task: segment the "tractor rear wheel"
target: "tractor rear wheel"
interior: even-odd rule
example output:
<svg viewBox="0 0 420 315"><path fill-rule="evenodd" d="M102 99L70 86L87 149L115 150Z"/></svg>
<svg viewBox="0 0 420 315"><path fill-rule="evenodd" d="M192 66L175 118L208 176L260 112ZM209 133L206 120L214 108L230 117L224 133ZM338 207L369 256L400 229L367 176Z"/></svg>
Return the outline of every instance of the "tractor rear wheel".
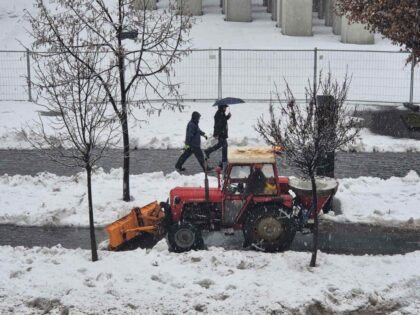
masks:
<svg viewBox="0 0 420 315"><path fill-rule="evenodd" d="M188 251L193 250L199 250L204 248L204 243L201 232L197 227L192 224L188 223L176 223L171 226L168 231L167 239L170 251L179 253Z"/></svg>
<svg viewBox="0 0 420 315"><path fill-rule="evenodd" d="M252 245L255 249L270 252L275 252L288 250L296 234L296 229L294 228L292 220L281 207L273 205L269 205L265 206L259 206L253 209L248 216L245 222L243 230L246 245Z"/></svg>

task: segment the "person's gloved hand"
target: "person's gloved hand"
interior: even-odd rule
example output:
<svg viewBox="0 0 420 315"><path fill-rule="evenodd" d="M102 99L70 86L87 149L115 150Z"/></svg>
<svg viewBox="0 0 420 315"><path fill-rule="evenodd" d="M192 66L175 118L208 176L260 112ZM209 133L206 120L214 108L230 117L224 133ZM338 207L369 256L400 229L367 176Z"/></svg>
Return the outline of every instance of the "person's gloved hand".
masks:
<svg viewBox="0 0 420 315"><path fill-rule="evenodd" d="M208 140L208 136L205 134L202 136L207 140Z"/></svg>
<svg viewBox="0 0 420 315"><path fill-rule="evenodd" d="M186 144L185 143L184 150L186 150L190 149L190 145Z"/></svg>

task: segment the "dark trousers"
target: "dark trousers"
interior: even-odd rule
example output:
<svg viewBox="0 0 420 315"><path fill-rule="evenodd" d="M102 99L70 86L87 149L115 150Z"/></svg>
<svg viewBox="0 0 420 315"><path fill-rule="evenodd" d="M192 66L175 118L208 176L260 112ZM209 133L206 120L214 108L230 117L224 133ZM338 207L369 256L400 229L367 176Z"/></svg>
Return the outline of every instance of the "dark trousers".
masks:
<svg viewBox="0 0 420 315"><path fill-rule="evenodd" d="M175 168L180 169L188 158L193 154L194 154L203 170L205 171L204 155L200 147L189 147L189 148L183 151L182 155L181 155L176 163Z"/></svg>
<svg viewBox="0 0 420 315"><path fill-rule="evenodd" d="M222 162L227 162L227 158L228 144L226 138L219 137L218 140L218 142L213 146L205 150L206 154L209 155L220 148L222 148Z"/></svg>

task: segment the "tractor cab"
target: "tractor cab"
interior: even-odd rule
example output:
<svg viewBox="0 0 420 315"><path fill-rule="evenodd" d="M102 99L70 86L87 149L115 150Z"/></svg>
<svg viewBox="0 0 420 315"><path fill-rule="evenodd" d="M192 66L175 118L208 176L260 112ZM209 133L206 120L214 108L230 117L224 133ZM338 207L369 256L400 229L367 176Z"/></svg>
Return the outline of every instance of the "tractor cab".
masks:
<svg viewBox="0 0 420 315"><path fill-rule="evenodd" d="M234 148L229 152L228 161L228 165L225 171L225 175L222 190L223 200L222 204L223 212L223 220L224 226L229 227L231 226L237 229L241 229L246 215L246 211L249 206L255 206L263 203L285 201L283 205L289 208L292 206L292 198L288 193L288 181L287 177L279 177L275 155L272 148L244 147L242 148Z"/></svg>

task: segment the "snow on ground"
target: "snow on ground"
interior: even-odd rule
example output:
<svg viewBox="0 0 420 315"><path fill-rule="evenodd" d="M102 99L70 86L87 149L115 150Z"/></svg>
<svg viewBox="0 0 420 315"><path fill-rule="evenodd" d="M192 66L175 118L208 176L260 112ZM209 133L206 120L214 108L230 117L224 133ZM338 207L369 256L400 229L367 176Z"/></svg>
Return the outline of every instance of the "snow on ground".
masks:
<svg viewBox="0 0 420 315"><path fill-rule="evenodd" d="M65 225L88 226L87 205L86 177L84 173L69 177L59 176L49 173L41 173L35 177L18 175L12 176L5 175L1 177L0 192L1 197L0 223L15 223L21 225ZM184 176L175 172L165 175L161 172L132 175L130 189L134 201L127 203L122 200L122 169L111 170L110 174L99 169L93 177L93 199L95 211L95 223L102 226L110 223L125 214L134 206L142 206L156 200L165 202L169 196L169 190L177 186L204 186L203 173L190 176ZM216 178L211 178L210 185L217 186Z"/></svg>
<svg viewBox="0 0 420 315"><path fill-rule="evenodd" d="M152 250L139 249L128 252L99 252L100 260L94 263L90 262L90 252L86 250L67 250L60 247L44 248L0 247L0 281L0 313L6 314L198 314L340 314L350 311L369 310L376 314L418 314L420 310L420 278L418 274L420 252L391 256L342 256L319 253L317 268L309 268L310 253L292 252L269 254L247 251L226 251L221 248L212 247L207 250L177 254L168 252L164 239Z"/></svg>
<svg viewBox="0 0 420 315"><path fill-rule="evenodd" d="M340 43L340 36L333 35L330 27L325 27L322 20L314 19L313 24L314 37L295 37L282 35L279 28L275 27L276 22L271 20L271 14L266 12L266 7L262 7L262 0L253 0L253 19L252 23L225 22L219 6L219 0L203 0L203 16L197 17L191 35L193 48L200 48L204 49L221 47L226 48L238 49L242 48L249 49L311 49L315 47L327 49L398 50L398 47L392 45L389 40L384 39L380 36L376 36L376 45L353 45ZM2 1L0 5L0 41L0 50L22 50L24 46L30 45L31 40L26 30L31 27L24 17L24 10L28 10L32 14L36 14L36 9L32 0L15 0L11 1ZM159 9L167 6L168 0L158 2ZM211 26L211 32L208 31Z"/></svg>
<svg viewBox="0 0 420 315"><path fill-rule="evenodd" d="M88 226L86 180L84 173L69 177L46 173L41 173L36 176L20 175L10 176L6 175L0 176L0 223L11 223L21 225L65 225ZM413 224L420 224L420 195L420 178L415 171L411 171L403 178L392 177L386 180L370 177L362 177L354 179L345 179L339 180L339 187L336 197L340 202L342 214L338 214L334 217L325 216L330 219L341 221L364 222L399 225L409 222ZM100 168L93 177L93 197L95 221L97 225L103 226L112 222L124 215L134 206L142 206L155 200L166 201L169 195L169 190L177 186L191 186L195 187L204 186L204 177L202 173L191 176L180 175L176 171L165 175L161 172L140 174L131 176L131 193L135 200L127 204L121 200L122 194L122 169L113 169L110 173L106 173ZM217 187L217 181L215 177L210 177L210 187Z"/></svg>
<svg viewBox="0 0 420 315"><path fill-rule="evenodd" d="M155 149L182 148L185 140L185 129L193 111L201 112L200 128L209 135L213 134L214 114L217 108L211 107L212 103L187 103L183 112L163 111L160 116L154 115L149 117L138 110L134 110L134 115L138 118L130 120L130 142L132 148L146 148ZM30 145L22 135L21 129L30 130L26 127L33 125L44 108L28 102L0 102L0 149L31 149ZM262 115L268 118L268 103L246 103L230 106L232 117L229 121L229 145L264 145L263 141L254 129L258 118ZM361 139L350 149L361 152L393 152L420 151L420 141L411 139L400 139L372 134L368 129L362 129ZM367 106L359 109L373 110L377 107ZM54 135L54 130L47 129L48 134ZM148 120L148 122L140 122L139 119ZM204 143L205 147L210 143Z"/></svg>

